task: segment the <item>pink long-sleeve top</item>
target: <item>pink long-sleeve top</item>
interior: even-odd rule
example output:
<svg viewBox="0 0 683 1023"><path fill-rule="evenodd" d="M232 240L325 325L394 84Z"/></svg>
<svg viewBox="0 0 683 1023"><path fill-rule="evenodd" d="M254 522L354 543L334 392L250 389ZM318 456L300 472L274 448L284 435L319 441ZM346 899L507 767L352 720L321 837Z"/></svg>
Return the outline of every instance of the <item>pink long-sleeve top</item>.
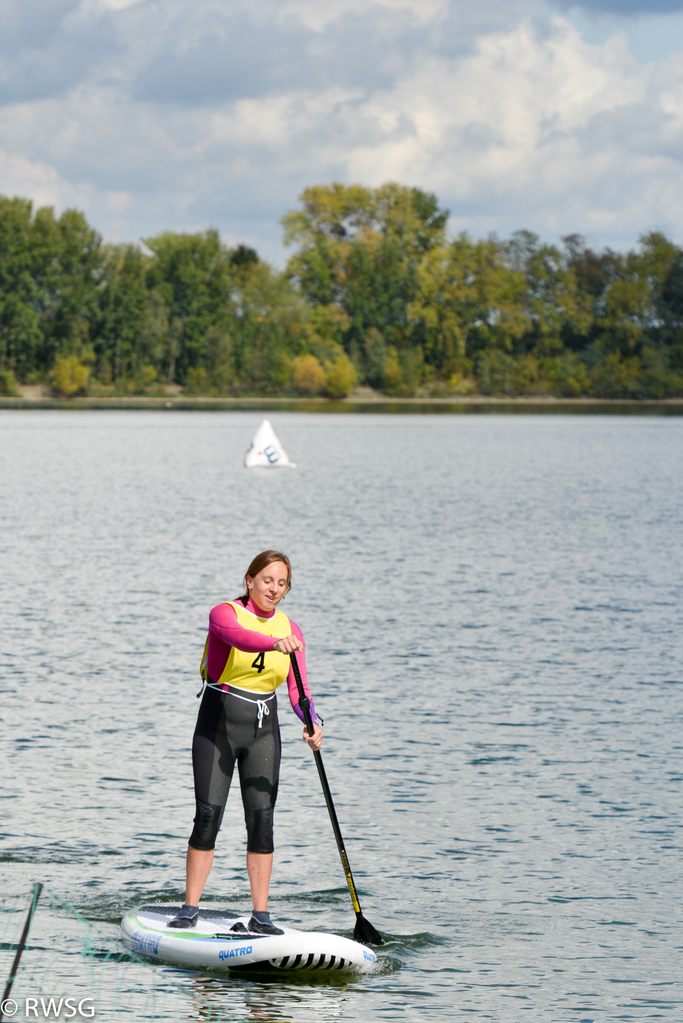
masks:
<svg viewBox="0 0 683 1023"><path fill-rule="evenodd" d="M243 628L238 621L234 608L223 602L210 611L207 670L209 679L218 680L222 674L233 646L242 651L250 653L267 652L273 650L277 637L265 636L258 632ZM311 699L310 709L312 720L317 722L317 717L307 681L304 637L298 625L290 619L293 634L304 643L304 649L296 654L305 694ZM290 668L287 679L289 697L293 710L301 720L305 720L299 704L299 694L292 667ZM245 609L261 619L274 617L275 611L266 612L255 605L250 597Z"/></svg>

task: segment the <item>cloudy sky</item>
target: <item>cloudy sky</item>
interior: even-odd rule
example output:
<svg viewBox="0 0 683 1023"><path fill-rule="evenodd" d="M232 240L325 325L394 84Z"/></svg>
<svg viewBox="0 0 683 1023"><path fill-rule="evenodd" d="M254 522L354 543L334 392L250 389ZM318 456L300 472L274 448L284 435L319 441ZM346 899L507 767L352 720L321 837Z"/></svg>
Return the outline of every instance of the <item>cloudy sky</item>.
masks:
<svg viewBox="0 0 683 1023"><path fill-rule="evenodd" d="M214 224L228 242L247 241L273 262L283 263L279 219L307 184L341 181L379 185L388 179L434 191L451 211L450 231L466 229L476 236L529 228L548 240L579 231L595 246L629 247L645 229L658 228L683 243L683 0L425 0L2 0L0 7L0 194L28 196L38 204L80 208L108 241L132 241L165 230L197 230Z"/></svg>

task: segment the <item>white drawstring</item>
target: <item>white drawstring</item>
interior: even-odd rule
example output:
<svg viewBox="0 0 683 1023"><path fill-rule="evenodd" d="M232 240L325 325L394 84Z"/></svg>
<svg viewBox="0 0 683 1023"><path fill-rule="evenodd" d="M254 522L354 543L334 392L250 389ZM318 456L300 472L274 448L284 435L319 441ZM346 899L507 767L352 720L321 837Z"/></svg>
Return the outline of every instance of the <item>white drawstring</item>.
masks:
<svg viewBox="0 0 683 1023"><path fill-rule="evenodd" d="M257 701L258 713L258 727L261 729L264 715L269 715L269 709L266 701L259 700Z"/></svg>
<svg viewBox="0 0 683 1023"><path fill-rule="evenodd" d="M240 695L231 687L227 690L228 694L251 704L256 704L258 711L258 727L262 729L263 717L269 715L270 713L267 703L275 697L275 692L273 692L264 699L253 700L248 697ZM220 692L226 692L220 685L213 685L209 683L207 688L212 688Z"/></svg>

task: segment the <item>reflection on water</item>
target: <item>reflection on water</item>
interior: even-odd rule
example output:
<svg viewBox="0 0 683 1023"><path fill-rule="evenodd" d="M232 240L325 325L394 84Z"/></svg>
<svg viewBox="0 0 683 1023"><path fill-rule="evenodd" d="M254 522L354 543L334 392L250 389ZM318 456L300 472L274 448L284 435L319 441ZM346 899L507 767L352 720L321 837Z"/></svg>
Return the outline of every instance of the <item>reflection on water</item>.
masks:
<svg viewBox="0 0 683 1023"><path fill-rule="evenodd" d="M240 461L260 418L255 413L0 412L1 691L8 784L3 791L2 875L7 893L25 891L37 879L71 902L100 929L104 950L117 950L117 923L127 906L181 896L185 848L193 811L189 748L196 710L197 671L209 607L236 594L253 552L281 545L294 559L294 588L284 607L306 632L312 687L326 722L325 763L365 915L389 940L376 975L319 980L206 975L151 966L143 976L181 984L184 998L155 996L158 1018L208 1019L217 1009L236 1020L539 1020L680 1019L681 691L681 538L683 420L671 418L268 415L298 470L246 473ZM313 763L299 738L300 724L283 709L284 764L276 823L276 856L271 911L291 925L352 934L353 914ZM249 908L241 806L233 798L227 810L206 900L242 912ZM150 1018L150 986L135 965L92 958L88 983L99 985L101 1018ZM79 941L48 905L37 914L31 944L47 950L41 977L76 983Z"/></svg>
<svg viewBox="0 0 683 1023"><path fill-rule="evenodd" d="M271 984L258 983L252 991L244 980L212 978L202 976L194 978L191 984L191 1010L188 1014L188 1019L205 1019L214 1011L228 1012L230 1018L259 1023L303 1023L320 1018L331 1019L343 1019L343 1008L346 1000L344 989L338 985L307 983L292 984L280 977Z"/></svg>

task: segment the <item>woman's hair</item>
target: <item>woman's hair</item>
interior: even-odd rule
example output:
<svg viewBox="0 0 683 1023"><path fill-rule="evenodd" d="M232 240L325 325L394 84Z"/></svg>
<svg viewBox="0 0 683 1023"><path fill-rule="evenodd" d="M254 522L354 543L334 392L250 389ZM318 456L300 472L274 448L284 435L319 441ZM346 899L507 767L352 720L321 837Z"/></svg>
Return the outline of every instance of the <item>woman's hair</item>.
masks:
<svg viewBox="0 0 683 1023"><path fill-rule="evenodd" d="M249 598L249 591L247 583L247 576L253 578L268 565L279 561L285 564L287 571L287 586L285 592L286 593L291 589L291 564L287 556L280 552L273 550L267 550L257 555L252 561L248 568L244 578L245 592L242 597L239 598L245 605Z"/></svg>

